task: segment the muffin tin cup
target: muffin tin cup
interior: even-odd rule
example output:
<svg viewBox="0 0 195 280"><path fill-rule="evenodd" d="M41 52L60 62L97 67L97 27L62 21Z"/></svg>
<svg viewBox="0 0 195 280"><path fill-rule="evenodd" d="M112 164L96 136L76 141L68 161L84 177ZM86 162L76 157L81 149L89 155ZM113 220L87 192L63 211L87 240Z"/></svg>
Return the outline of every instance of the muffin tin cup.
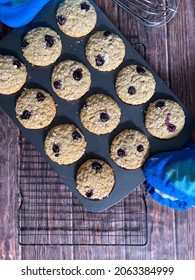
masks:
<svg viewBox="0 0 195 280"><path fill-rule="evenodd" d="M110 144L115 136L125 128L134 128L139 130L147 136L151 145L151 154L181 148L195 128L195 119L189 111L151 68L123 35L118 30L111 22L94 2L90 1L96 9L97 15L97 23L95 28L91 33L84 37L80 38L72 38L63 34L57 26L55 14L58 6L62 1L57 0L50 1L29 25L14 30L6 37L0 41L0 53L13 55L20 59L27 67L28 75L27 81L23 88L29 88L33 87L40 88L47 91L51 94L58 105L56 118L46 129L36 130L25 129L16 118L15 109L16 101L22 90L17 93L10 96L0 95L0 104L26 137L36 148L76 196L84 207L93 212L98 212L110 207L118 202L128 195L141 183L145 180L143 172L141 168L134 170L127 170L120 167L115 164L110 157L109 148ZM85 136L87 143L86 153L80 160L68 166L63 165L59 165L48 158L44 149L44 141L47 134L52 127L66 123L73 123L80 129ZM186 119L185 125L181 133L175 138L168 140L162 140L152 137L146 129L144 125L144 116L149 103L160 98L166 98L174 100L182 107L185 113ZM134 106L126 104L120 100L115 91L115 79L120 70L128 64L137 64L142 65L152 72L156 81L156 91L153 97L146 103L142 105ZM121 118L120 123L112 133L98 136L86 130L82 124L79 116L81 108L87 97L95 93L102 93L111 96L121 108ZM56 64L66 59L71 59L79 61L86 65L91 73L92 79L92 83L89 92L77 101L66 101L57 96L52 89L50 78ZM99 30L108 30L119 35L124 41L126 48L126 53L124 61L116 70L109 72L102 72L95 69L89 64L85 55L85 46L91 34ZM52 65L44 67L38 67L30 65L23 56L21 46L23 38L28 31L39 26L47 26L53 28L60 35L63 46L62 53L58 60ZM80 165L90 158L101 159L109 163L113 169L115 174L115 185L109 196L101 200L94 200L88 199L80 195L76 188L75 179L76 172Z"/></svg>

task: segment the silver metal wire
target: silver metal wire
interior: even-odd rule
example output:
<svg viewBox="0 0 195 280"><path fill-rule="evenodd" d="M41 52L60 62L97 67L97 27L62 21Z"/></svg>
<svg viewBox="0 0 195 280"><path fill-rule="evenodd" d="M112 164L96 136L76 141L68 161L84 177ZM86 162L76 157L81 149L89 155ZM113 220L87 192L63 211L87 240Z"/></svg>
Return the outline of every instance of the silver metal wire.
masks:
<svg viewBox="0 0 195 280"><path fill-rule="evenodd" d="M143 1L137 0L113 0L115 3L130 15L143 25L148 26L158 27L163 25L169 22L177 12L180 0L141 0Z"/></svg>

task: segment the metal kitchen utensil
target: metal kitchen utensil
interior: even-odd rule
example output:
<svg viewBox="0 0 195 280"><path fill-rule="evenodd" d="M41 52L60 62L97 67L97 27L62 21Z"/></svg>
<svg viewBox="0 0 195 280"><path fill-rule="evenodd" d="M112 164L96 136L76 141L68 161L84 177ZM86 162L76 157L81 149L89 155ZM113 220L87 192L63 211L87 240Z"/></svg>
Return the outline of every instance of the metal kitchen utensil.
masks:
<svg viewBox="0 0 195 280"><path fill-rule="evenodd" d="M180 0L125 0L113 0L115 3L130 15L143 25L148 26L158 27L163 25L169 22L177 12Z"/></svg>

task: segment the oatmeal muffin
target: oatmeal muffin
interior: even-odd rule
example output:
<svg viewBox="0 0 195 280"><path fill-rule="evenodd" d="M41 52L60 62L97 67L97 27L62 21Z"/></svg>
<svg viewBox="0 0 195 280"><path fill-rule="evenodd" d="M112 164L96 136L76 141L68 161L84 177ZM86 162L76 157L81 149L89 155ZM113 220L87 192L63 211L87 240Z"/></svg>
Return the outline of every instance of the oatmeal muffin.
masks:
<svg viewBox="0 0 195 280"><path fill-rule="evenodd" d="M16 103L16 110L15 108L17 118L24 127L30 129L40 129L45 127L49 125L53 120L56 114L56 105L51 95L45 91L40 89L25 89L22 93L18 99Z"/></svg>
<svg viewBox="0 0 195 280"><path fill-rule="evenodd" d="M150 144L147 138L144 134L139 131L132 129L125 129L125 130L118 134L113 140L111 144L110 151L110 153L111 157L115 163L123 168L128 169L136 169L142 166L149 155L150 145Z"/></svg>
<svg viewBox="0 0 195 280"><path fill-rule="evenodd" d="M0 94L9 95L15 93L17 93L22 87L25 83L27 78L27 73L25 65L18 59L16 57L8 55L0 55Z"/></svg>
<svg viewBox="0 0 195 280"><path fill-rule="evenodd" d="M63 164L66 165L71 164L75 162L81 158L85 152L86 147L86 143L84 135L83 135L79 129L72 124L61 124L51 129L47 135L45 141L45 149L46 153L51 160L61 165Z"/></svg>
<svg viewBox="0 0 195 280"><path fill-rule="evenodd" d="M136 65L128 65L120 71L117 77L115 87L116 87L116 91L118 95L121 99L124 102L128 104L135 105L142 104L148 101L153 95L155 91L156 83L154 78L150 71L149 71L144 67Z"/></svg>
<svg viewBox="0 0 195 280"><path fill-rule="evenodd" d="M79 62L71 60L61 61L57 66L56 65L53 71L51 81L54 92L60 97L68 101L72 100L76 100L80 98L89 90L91 83L91 75L89 71L86 66Z"/></svg>
<svg viewBox="0 0 195 280"><path fill-rule="evenodd" d="M108 196L112 190L114 186L115 182L115 179L113 170L110 166L109 164L102 160L96 159L89 159L79 167L79 168L76 175L76 186L81 195L82 195L87 198L100 200Z"/></svg>
<svg viewBox="0 0 195 280"><path fill-rule="evenodd" d="M62 3L61 3L57 11L56 15L57 23L62 32L69 36L74 37L81 37L86 35L91 32L94 28L96 24L97 18L96 12L93 6L89 1L83 0L66 0Z"/></svg>
<svg viewBox="0 0 195 280"><path fill-rule="evenodd" d="M122 40L118 35L113 33L109 31L98 31L90 37L86 45L86 55L88 60L93 67L101 71L110 71L116 69L123 61L125 54L125 46Z"/></svg>
<svg viewBox="0 0 195 280"><path fill-rule="evenodd" d="M162 139L169 139L174 137L178 135L182 130L184 126L185 122L185 115L183 110L180 105L176 102L172 100L166 99L160 99L150 104L147 110L145 118L145 125L150 134L154 136L155 137Z"/></svg>
<svg viewBox="0 0 195 280"><path fill-rule="evenodd" d="M61 54L62 49L62 45L60 37L55 31L50 28L46 27L39 27L29 31L25 36L22 43L22 49L24 57L33 65L40 66L46 66L51 64L55 62Z"/></svg>
<svg viewBox="0 0 195 280"><path fill-rule="evenodd" d="M120 121L121 112L119 107L115 101L110 97L106 95L102 94L95 94L87 98L87 99L82 108L80 114L81 121L84 127L91 132L98 135L103 134L110 133L116 128Z"/></svg>

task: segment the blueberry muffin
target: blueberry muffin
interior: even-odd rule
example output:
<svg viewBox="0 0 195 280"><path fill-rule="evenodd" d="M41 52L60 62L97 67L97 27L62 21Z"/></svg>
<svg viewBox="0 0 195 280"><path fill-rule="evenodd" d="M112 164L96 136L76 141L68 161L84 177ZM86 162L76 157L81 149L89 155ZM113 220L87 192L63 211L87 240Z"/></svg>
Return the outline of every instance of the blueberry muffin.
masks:
<svg viewBox="0 0 195 280"><path fill-rule="evenodd" d="M18 92L22 87L25 83L27 78L27 73L25 65L19 60L13 56L5 55L0 55L0 94L9 95Z"/></svg>
<svg viewBox="0 0 195 280"><path fill-rule="evenodd" d="M128 65L120 71L117 77L115 87L116 87L116 91L118 95L121 99L124 102L128 104L135 105L141 104L147 102L153 95L155 91L155 89L156 83L154 78L150 71L149 71L144 67L136 65Z"/></svg>
<svg viewBox="0 0 195 280"><path fill-rule="evenodd" d="M57 22L59 27L62 31L64 33L69 36L74 37L81 37L86 35L91 32L94 28L96 24L97 18L96 12L93 6L89 1L83 0L66 0L62 3L61 3L57 11L56 16Z"/></svg>
<svg viewBox="0 0 195 280"><path fill-rule="evenodd" d="M174 137L178 135L182 130L184 126L185 122L185 115L183 110L179 105L178 103L172 100L166 99L160 99L150 104L147 110L145 118L145 125L150 134L154 136L155 137L162 139L169 139Z"/></svg>
<svg viewBox="0 0 195 280"><path fill-rule="evenodd" d="M60 37L55 31L50 28L46 27L39 27L29 31L24 38L22 44L22 49L24 57L33 65L40 66L46 66L51 64L55 62L61 54L62 49L62 45Z"/></svg>
<svg viewBox="0 0 195 280"><path fill-rule="evenodd" d="M119 107L115 101L110 97L103 94L95 94L87 98L87 99L82 108L80 114L81 121L84 127L91 132L98 135L102 134L106 134L111 132L116 128L120 121L121 112Z"/></svg>
<svg viewBox="0 0 195 280"><path fill-rule="evenodd" d="M24 127L30 129L40 129L45 127L49 125L53 120L56 114L56 105L51 95L45 91L40 89L25 89L17 100L15 109L17 118Z"/></svg>
<svg viewBox="0 0 195 280"><path fill-rule="evenodd" d="M110 166L109 164L104 161L97 159L89 159L79 167L79 168L76 175L76 186L81 195L89 199L95 199L100 200L108 196L112 190L114 186L115 182L115 179L113 170Z"/></svg>
<svg viewBox="0 0 195 280"><path fill-rule="evenodd" d="M110 155L113 160L115 163L123 168L128 169L136 169L142 166L149 155L150 145L150 144L147 138L144 134L139 131L132 129L125 129L125 130L118 134L113 140L111 144L110 151Z"/></svg>
<svg viewBox="0 0 195 280"><path fill-rule="evenodd" d="M68 101L72 100L76 100L80 98L89 90L91 83L91 75L88 69L81 63L76 61L70 60L60 62L57 66L56 65L53 71L51 81L54 92L60 97Z"/></svg>
<svg viewBox="0 0 195 280"><path fill-rule="evenodd" d="M45 149L46 153L51 160L61 165L63 164L66 165L71 164L75 162L81 158L85 152L86 147L86 143L84 135L83 135L79 129L72 124L63 124L55 127L50 130L46 137L45 142Z"/></svg>
<svg viewBox="0 0 195 280"><path fill-rule="evenodd" d="M123 61L125 54L125 46L122 40L118 35L113 33L109 31L98 31L90 37L86 45L86 55L88 60L93 67L101 71L110 71L116 69Z"/></svg>

